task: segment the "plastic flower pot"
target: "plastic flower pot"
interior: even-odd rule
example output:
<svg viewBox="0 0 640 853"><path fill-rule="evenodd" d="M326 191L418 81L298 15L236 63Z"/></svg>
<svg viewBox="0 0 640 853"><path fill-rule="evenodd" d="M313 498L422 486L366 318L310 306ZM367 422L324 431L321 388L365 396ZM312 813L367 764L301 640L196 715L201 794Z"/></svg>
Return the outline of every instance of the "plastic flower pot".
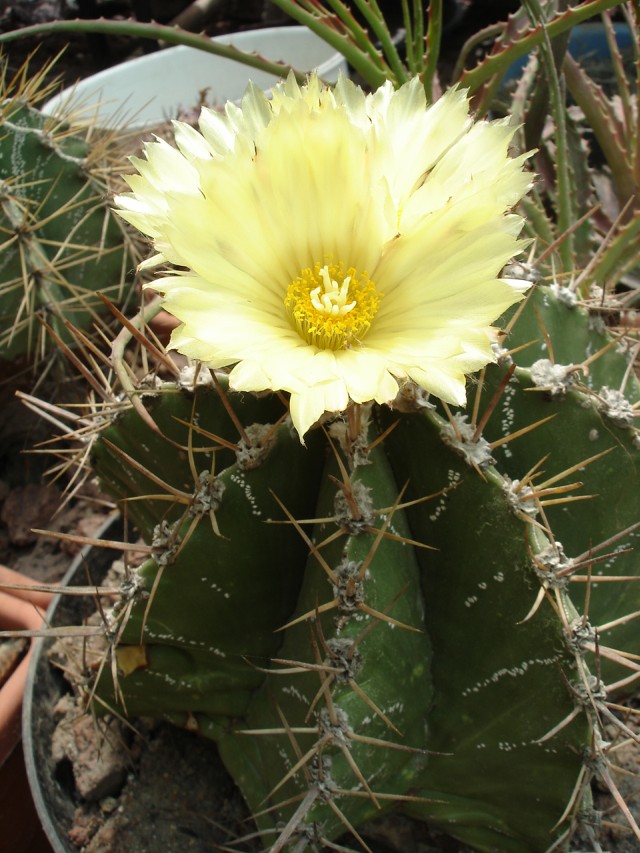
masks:
<svg viewBox="0 0 640 853"><path fill-rule="evenodd" d="M610 65L610 54L603 25L599 23L584 23L572 29L568 48L570 55L582 63L602 65ZM625 23L613 25L615 35L618 46L621 51L629 50L632 46L632 38L630 29ZM502 86L519 79L529 59L529 55L525 55L511 64L502 82Z"/></svg>
<svg viewBox="0 0 640 853"><path fill-rule="evenodd" d="M105 127L125 127L132 130L150 128L177 116L179 110L193 108L200 102L202 90L206 90L206 100L209 105L222 105L228 100L239 100L250 80L266 91L280 78L235 61L184 46L177 46L142 56L98 73L61 92L44 105L43 112L53 114L71 108L80 119ZM318 70L319 76L330 82L337 80L339 71L347 68L344 58L325 42L305 27L288 26L254 30L215 37L211 41L232 45L246 52L255 52L272 61L284 61L300 71Z"/></svg>

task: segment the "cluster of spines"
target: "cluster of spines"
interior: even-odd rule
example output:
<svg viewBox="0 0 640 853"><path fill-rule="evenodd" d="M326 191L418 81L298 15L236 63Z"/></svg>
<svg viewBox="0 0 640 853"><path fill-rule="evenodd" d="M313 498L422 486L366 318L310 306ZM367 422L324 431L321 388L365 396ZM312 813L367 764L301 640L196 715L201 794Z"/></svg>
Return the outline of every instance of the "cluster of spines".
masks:
<svg viewBox="0 0 640 853"><path fill-rule="evenodd" d="M51 91L45 80L54 63L30 79L26 64L11 81L5 63L0 58L0 128L0 228L2 251L0 266L0 359L9 360L24 356L37 363L54 346L68 345L74 338L67 325L88 329L107 309L95 293L98 289L115 301L125 302L131 282L130 272L140 258L135 241L105 203L126 161L116 131L99 133L90 127L72 126L61 117L43 115L35 106Z"/></svg>

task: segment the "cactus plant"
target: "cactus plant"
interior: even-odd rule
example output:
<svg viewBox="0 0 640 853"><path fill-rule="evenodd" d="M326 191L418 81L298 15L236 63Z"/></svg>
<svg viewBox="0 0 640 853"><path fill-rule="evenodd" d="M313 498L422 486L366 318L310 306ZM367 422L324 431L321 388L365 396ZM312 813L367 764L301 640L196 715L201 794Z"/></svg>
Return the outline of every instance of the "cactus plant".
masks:
<svg viewBox="0 0 640 853"><path fill-rule="evenodd" d="M126 327L115 347L115 367L131 402L102 407L92 446L92 468L119 502L145 538L148 556L108 623L109 650L87 695L117 714L158 716L211 737L254 814L263 844L275 850L331 849L346 830L369 850L362 824L389 810L438 827L479 851L538 851L561 848L589 807L589 780L596 773L611 781L601 724L611 717L604 683L620 688L636 679L638 646L631 616L638 610L634 557L628 553L637 535L638 440L634 421L640 390L631 370L633 347L611 337L561 288L539 287L501 318L506 334L492 364L467 385L467 405L430 401L418 385L406 379L391 403L352 403L308 430L306 405L283 396L234 390L236 374L191 367L172 379L133 385L123 357L126 340L140 341L163 369L177 370L142 332L148 313ZM129 179L138 202L125 201L127 216L144 223L167 258L200 245L197 221L184 235L158 202L159 171L138 163L142 176ZM201 315L179 305L180 288L194 284L192 273L179 272L157 282L167 306L185 318L173 341L189 350ZM302 91L291 80L274 95L275 115L320 102L334 104L312 82ZM192 208L198 203L187 182L197 175L161 143L153 143L176 182L172 204L185 192ZM616 513L604 510L595 495L611 495L624 477L628 497ZM511 269L511 303L531 280L526 264ZM250 92L243 106L260 141L260 96ZM193 130L177 127L181 151L201 156ZM337 97L352 105L360 96L344 84ZM208 137L229 150L211 116ZM229 110L239 134L246 132L239 113ZM223 220L215 237L227 251ZM196 342L206 360L214 360L206 343ZM364 274L355 285L372 297ZM400 92L414 104L415 87ZM493 210L487 194L484 217Z"/></svg>
<svg viewBox="0 0 640 853"><path fill-rule="evenodd" d="M542 851L564 836L585 806L590 769L604 758L597 718L604 683L598 679L594 628L639 609L633 583L594 583L587 612L584 577L602 575L600 546L624 531L607 550L606 575L634 575L635 554L626 552L637 536L637 432L602 406L603 388L571 388L554 395L540 385L526 348L485 372L479 411L436 412L417 397L361 412L357 430L342 420L312 435L305 450L288 428L286 412L278 398L238 394L220 385L165 382L143 397L156 432L131 408L116 415L94 443L94 467L107 489L122 501L154 552L137 573L139 588L116 632L117 679L105 665L97 687L100 700L119 713L157 715L212 737L254 812L267 843L279 825L291 850L319 847L386 809L397 809L441 828L478 850ZM534 296L582 334L582 347L600 348L602 334L589 328L588 316L541 288ZM600 383L618 384L625 357L609 348L597 361ZM615 515L593 500L571 499L619 488L623 479L629 495ZM619 628L614 645L626 655L638 654L637 633L628 622ZM609 670L603 633L600 663L608 681L620 681L620 652ZM511 332L537 317L532 299ZM630 379L630 404L640 401L638 385ZM225 407L230 405L245 434L241 438Z"/></svg>
<svg viewBox="0 0 640 853"><path fill-rule="evenodd" d="M244 171L214 171L217 162L238 149L266 170L277 165L261 136L269 109L250 95L241 110L228 106L226 120L205 119L207 146L192 130L178 127L178 143L187 164L163 148L165 173L144 165L130 183L137 201L120 203L154 240L160 257L182 267L157 282L166 304L184 323L174 336L174 346L212 366L192 366L180 374L143 331L150 312L127 324L114 349L119 388L100 383L103 400L83 422L83 455L90 429L92 469L142 533L148 558L122 589L122 600L106 620L107 652L95 662L96 678L85 690L97 712L156 716L211 737L254 814L261 845L271 850L346 849L339 838L346 830L367 851L367 821L389 811L435 826L479 851L565 851L577 826L592 819L589 781L597 776L616 792L603 723L624 727L613 701L638 681L637 556L640 449L635 419L640 406L640 387L633 371L638 344L627 330L607 331L590 296L588 273L575 286L535 284L541 272L522 262L508 272L531 289L524 303L501 314L493 362L468 381L465 404L452 371L429 400L419 379L404 381L395 397L371 403L372 393L342 406L336 390L318 389L328 412L317 425L299 383L276 386L292 395L263 393L276 335L244 373L216 369L246 359L221 356L208 326L236 353L253 342L218 320L246 283L239 273L269 270L271 241L263 239L259 261L234 246L257 224L234 209L232 224L216 207L201 215L208 190L242 194ZM559 163L551 196L558 204L559 235L544 205L529 204L531 234L547 238L540 269L566 271L593 248L595 230L584 228L574 245L569 197L583 143L555 102L555 128L571 142L572 163ZM173 378L132 383L123 352L133 339ZM531 2L533 29L516 32L512 46L523 50L577 19L575 9L538 22ZM476 219L448 222L432 239L430 262L442 265L437 239L452 240L492 218L492 201L480 211L465 197ZM324 279L312 298L350 310L328 264L299 276ZM374 191L358 213L370 228L348 234L358 249L377 240ZM499 49L468 79L478 88L515 53ZM411 194L431 173L431 163L397 209L392 243L404 236L402 220ZM318 231L345 214L335 203L314 209ZM484 250L480 241L446 268L451 279ZM308 238L291 193L291 243ZM261 235L283 214L275 205L259 208ZM324 333L293 312L297 331L318 341ZM165 212L184 193L186 227ZM367 323L345 332L346 350L367 333ZM209 275L226 298L212 298L197 279ZM200 303L180 304L188 288L200 287ZM606 242L600 253L616 270L615 246ZM348 164L358 175L368 158L353 155ZM525 189L521 185L502 201L508 209ZM343 84L341 105L360 103ZM292 110L281 90L273 109ZM621 804L633 832L640 837L633 815ZM371 297L364 273L355 283ZM435 374L415 373L430 387ZM482 238L497 239L498 225ZM254 331L255 313L243 318ZM281 375L296 367L279 363Z"/></svg>
<svg viewBox="0 0 640 853"><path fill-rule="evenodd" d="M78 328L88 329L106 309L97 295L98 291L121 303L131 290L131 272L139 258L134 242L121 222L111 213L108 200L125 160L114 133L97 134L90 126L69 125L71 117L47 116L36 107L53 87L45 81L55 63L50 63L37 75L30 77L28 63L10 80L5 60L0 71L0 227L3 239L0 266L0 358L9 362L24 356L37 363L57 340L69 343L72 339L64 325L69 322ZM53 336L45 334L43 322L52 328Z"/></svg>

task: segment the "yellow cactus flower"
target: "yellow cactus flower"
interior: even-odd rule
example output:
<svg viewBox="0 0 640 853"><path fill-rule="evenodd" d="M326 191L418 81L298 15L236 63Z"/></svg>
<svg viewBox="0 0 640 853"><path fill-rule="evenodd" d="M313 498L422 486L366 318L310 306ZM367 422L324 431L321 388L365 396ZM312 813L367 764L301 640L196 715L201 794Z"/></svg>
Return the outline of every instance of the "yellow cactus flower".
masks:
<svg viewBox="0 0 640 853"><path fill-rule="evenodd" d="M495 319L522 296L522 283L498 278L501 269L520 248L521 218L510 211L528 189L531 177L522 169L525 156L510 158L508 148L514 131L506 120L472 122L465 92L454 88L429 108L417 78L394 91L389 82L368 96L345 77L331 90L313 77L302 87L291 77L275 89L271 100L251 85L239 106L227 103L224 114L204 108L197 129L175 122L176 148L159 139L146 145L146 159L133 159L139 174L127 178L131 191L117 198L122 216L153 239L157 252L151 263L168 263L177 268L155 280L152 287L164 294L164 307L182 323L172 335L171 347L214 368L231 367L230 387L245 391L281 390L289 393L292 420L301 437L326 412L342 412L350 402L391 402L408 379L450 404L465 402L465 375L494 360Z"/></svg>

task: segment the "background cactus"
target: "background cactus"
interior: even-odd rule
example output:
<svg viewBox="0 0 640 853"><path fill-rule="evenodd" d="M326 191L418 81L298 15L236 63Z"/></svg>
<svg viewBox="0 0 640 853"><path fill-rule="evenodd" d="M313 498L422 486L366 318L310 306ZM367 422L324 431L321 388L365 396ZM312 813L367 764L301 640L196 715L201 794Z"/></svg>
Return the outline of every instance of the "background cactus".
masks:
<svg viewBox="0 0 640 853"><path fill-rule="evenodd" d="M89 126L69 125L70 117L54 117L41 114L36 105L50 94L54 84L45 82L54 63L32 77L26 64L11 80L5 62L0 69L0 228L2 250L0 260L0 358L9 362L21 356L36 362L55 347L55 337L67 343L73 340L66 328L66 322L86 331L106 309L96 293L102 292L113 301L121 303L130 292L132 283L131 273L139 259L135 246L121 221L110 211L109 198L125 162L123 148L115 133L99 133ZM42 321L52 328L54 336L46 334Z"/></svg>

